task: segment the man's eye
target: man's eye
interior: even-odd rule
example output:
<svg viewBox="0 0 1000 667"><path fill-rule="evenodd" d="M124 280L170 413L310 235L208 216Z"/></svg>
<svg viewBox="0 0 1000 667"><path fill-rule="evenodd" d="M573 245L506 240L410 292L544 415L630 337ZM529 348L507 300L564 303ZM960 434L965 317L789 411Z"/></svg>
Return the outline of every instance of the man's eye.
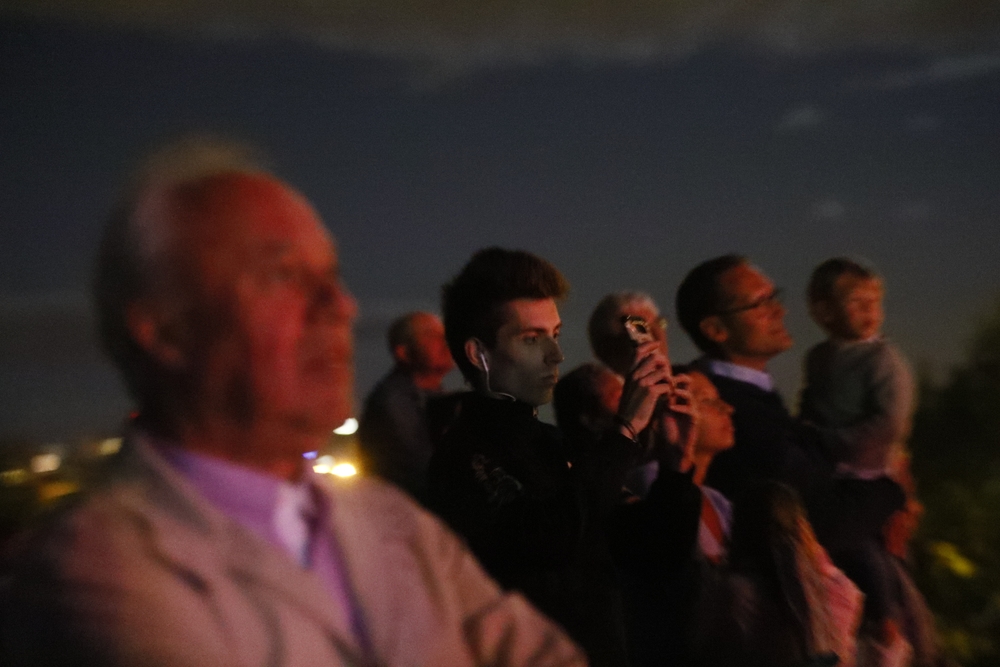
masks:
<svg viewBox="0 0 1000 667"><path fill-rule="evenodd" d="M296 271L293 267L283 266L278 266L268 270L265 275L267 281L273 283L281 283L291 281L295 279L297 275Z"/></svg>
<svg viewBox="0 0 1000 667"><path fill-rule="evenodd" d="M534 344L538 342L538 336L536 335L529 335L531 336L526 336L521 339L527 344Z"/></svg>

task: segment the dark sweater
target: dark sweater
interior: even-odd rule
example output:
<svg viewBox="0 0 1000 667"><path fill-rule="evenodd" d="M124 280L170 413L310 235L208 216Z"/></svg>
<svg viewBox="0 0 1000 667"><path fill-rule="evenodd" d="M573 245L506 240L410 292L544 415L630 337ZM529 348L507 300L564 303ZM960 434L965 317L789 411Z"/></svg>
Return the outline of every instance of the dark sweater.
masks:
<svg viewBox="0 0 1000 667"><path fill-rule="evenodd" d="M366 471L393 483L407 491L415 498L422 500L425 494L427 466L433 450L425 409L428 399L434 393L419 389L406 371L396 368L376 385L366 400L359 425L358 438L362 460Z"/></svg>
<svg viewBox="0 0 1000 667"><path fill-rule="evenodd" d="M703 369L719 391L720 397L735 408L732 417L735 429L735 443L732 448L715 456L709 469L705 483L735 501L748 486L764 480L776 480L790 484L806 496L814 485L828 478L832 472L832 464L821 451L818 433L796 422L789 413L778 392L766 391L753 384L710 373L707 369Z"/></svg>
<svg viewBox="0 0 1000 667"><path fill-rule="evenodd" d="M429 505L464 538L486 569L504 588L520 590L539 608L564 626L571 636L586 649L593 665L626 665L618 586L608 550L605 532L607 517L620 495L624 473L639 454L637 445L620 434L610 433L596 445L570 449L556 428L538 421L530 405L471 393L463 399L461 412L431 460L429 475Z"/></svg>

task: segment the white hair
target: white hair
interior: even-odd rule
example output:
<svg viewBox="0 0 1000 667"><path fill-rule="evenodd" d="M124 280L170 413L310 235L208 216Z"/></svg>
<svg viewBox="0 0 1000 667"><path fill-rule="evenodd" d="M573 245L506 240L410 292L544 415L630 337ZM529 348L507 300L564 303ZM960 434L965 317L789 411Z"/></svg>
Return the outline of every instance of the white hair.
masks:
<svg viewBox="0 0 1000 667"><path fill-rule="evenodd" d="M221 173L264 173L253 151L245 146L206 137L187 137L151 154L134 173L106 224L98 253L93 289L99 337L106 351L121 373L131 393L142 404L154 398L156 365L132 339L126 322L128 305L171 282L173 264L170 255L175 227L172 223L171 194L179 187Z"/></svg>

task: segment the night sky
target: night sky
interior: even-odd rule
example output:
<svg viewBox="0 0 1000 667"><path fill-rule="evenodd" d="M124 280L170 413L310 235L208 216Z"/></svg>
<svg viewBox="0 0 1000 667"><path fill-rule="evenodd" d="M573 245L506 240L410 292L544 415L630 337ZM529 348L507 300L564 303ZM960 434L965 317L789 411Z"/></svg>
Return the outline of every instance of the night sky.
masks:
<svg viewBox="0 0 1000 667"><path fill-rule="evenodd" d="M574 289L563 306L566 371L589 358L584 329L587 315L604 293L625 288L649 291L673 321L673 293L684 274L701 260L730 251L746 253L785 290L795 348L776 359L772 369L788 401L795 403L802 354L822 336L806 315L803 292L810 270L827 257L844 254L866 258L881 270L888 286L886 331L916 363L940 374L959 358L976 319L1000 294L1000 50L976 45L944 51L909 45L844 46L809 53L768 50L715 39L676 55L610 56L581 49L537 57L457 64L328 43L295 35L200 34L0 13L0 438L56 439L115 430L130 406L112 368L102 360L91 330L88 283L99 231L128 170L151 146L185 132L202 131L247 142L261 149L274 171L307 194L338 239L346 282L359 301L357 393L360 399L390 364L382 339L389 319L413 308L437 309L439 289L479 247L496 244L536 251L563 269ZM671 357L687 362L695 351L678 326L671 326Z"/></svg>

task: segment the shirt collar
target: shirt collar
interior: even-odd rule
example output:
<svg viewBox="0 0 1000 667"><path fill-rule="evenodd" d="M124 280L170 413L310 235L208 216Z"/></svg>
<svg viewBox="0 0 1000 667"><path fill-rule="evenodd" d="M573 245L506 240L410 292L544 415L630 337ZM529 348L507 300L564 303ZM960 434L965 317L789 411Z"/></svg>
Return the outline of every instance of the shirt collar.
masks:
<svg viewBox="0 0 1000 667"><path fill-rule="evenodd" d="M758 370L723 360L706 358L704 362L712 374L752 384L765 391L774 392L774 384L773 379L768 372Z"/></svg>
<svg viewBox="0 0 1000 667"><path fill-rule="evenodd" d="M307 480L296 484L220 459L186 450L175 443L148 439L170 464L193 485L200 494L224 513L268 542L286 551L299 563L307 565L311 533L310 522L320 515L322 510L318 505L318 494L313 493Z"/></svg>
<svg viewBox="0 0 1000 667"><path fill-rule="evenodd" d="M831 337L830 339L836 346L841 347L859 346L874 343L883 339L881 333L876 333L876 334L868 338L860 340L845 340Z"/></svg>

